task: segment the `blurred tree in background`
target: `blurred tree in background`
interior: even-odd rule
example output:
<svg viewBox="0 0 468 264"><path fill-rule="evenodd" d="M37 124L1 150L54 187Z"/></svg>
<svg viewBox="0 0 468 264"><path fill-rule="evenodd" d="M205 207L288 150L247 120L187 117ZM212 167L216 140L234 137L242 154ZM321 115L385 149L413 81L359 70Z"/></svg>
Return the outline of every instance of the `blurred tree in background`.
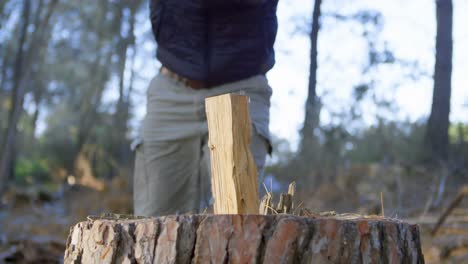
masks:
<svg viewBox="0 0 468 264"><path fill-rule="evenodd" d="M403 121L395 121L393 115L398 111L396 102L382 95L382 74L388 71L401 71L400 78L393 81L391 86L396 88L407 82L415 82L430 75L416 61L396 56L391 47L380 35L385 26L383 14L377 10L363 9L352 13L338 12L340 1L335 1L331 8L323 7L328 1L314 0L313 11L309 24L301 25L303 32L308 34L310 41L310 58L308 94L305 104L305 117L297 152L293 152L287 143L279 139L274 140L276 152L273 156L272 163L267 172L277 176L285 183L296 179L304 188L302 198L312 208L349 210L361 206L369 201L379 201L378 194L381 190L390 201L390 205L393 209L398 208L403 211L402 200L412 201L414 206L429 209L440 205L443 198L446 193L448 177L453 188L466 180L467 170L465 125L449 125L450 105L452 42L452 4L450 0L435 1L437 17L436 57L432 109L428 124L423 119L416 122ZM327 64L327 60L320 58L319 46L322 25L331 21L355 25L353 29L359 34L365 44L367 58L361 66L361 80L353 86L353 102L345 112L331 113L339 122L324 125L320 120L321 111L330 106L324 104L318 91L324 84L317 81L321 62ZM375 121L371 126L356 126L368 112L369 104L376 108ZM427 191L423 198L413 196L418 186L423 186ZM426 171L428 156L437 169ZM327 205L320 204L321 200L329 200ZM343 203L343 196L347 197L347 201ZM449 158L449 149L453 150ZM353 204L354 196L357 200Z"/></svg>
<svg viewBox="0 0 468 264"><path fill-rule="evenodd" d="M436 19L437 23L436 48L436 55L434 75L434 83L432 105L427 127L426 139L429 155L434 160L438 160L447 161L449 153L449 142L448 133L450 122L449 118L450 112L451 85L452 75L452 65L453 43L452 37L453 19L453 9L452 0L436 0Z"/></svg>
<svg viewBox="0 0 468 264"><path fill-rule="evenodd" d="M17 179L30 182L52 180L52 176L57 176L56 180L63 181L67 175L74 175L79 178L99 176L105 178L128 172L131 164L131 152L129 148L128 125L131 115L131 101L135 77L134 63L136 54L135 27L137 14L145 13L144 1L125 0L107 1L61 1L57 0L21 1L2 1L0 6L1 54L0 86L1 104L1 146L0 186L4 189L8 181ZM119 87L116 102L107 103L103 101L104 94L110 86ZM43 132L37 133L39 115L46 116Z"/></svg>

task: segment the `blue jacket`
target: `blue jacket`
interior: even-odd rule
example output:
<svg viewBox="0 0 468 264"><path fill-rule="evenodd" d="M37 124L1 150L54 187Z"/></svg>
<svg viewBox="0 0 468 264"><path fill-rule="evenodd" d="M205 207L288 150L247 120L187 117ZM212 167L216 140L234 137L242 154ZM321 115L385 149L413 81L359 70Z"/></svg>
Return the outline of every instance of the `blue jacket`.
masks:
<svg viewBox="0 0 468 264"><path fill-rule="evenodd" d="M205 82L211 85L215 85L244 79L259 74L265 73L273 67L275 61L273 47L277 30L277 22L276 11L278 0L150 0L150 15L153 33L158 44L157 57L164 66L184 77Z"/></svg>

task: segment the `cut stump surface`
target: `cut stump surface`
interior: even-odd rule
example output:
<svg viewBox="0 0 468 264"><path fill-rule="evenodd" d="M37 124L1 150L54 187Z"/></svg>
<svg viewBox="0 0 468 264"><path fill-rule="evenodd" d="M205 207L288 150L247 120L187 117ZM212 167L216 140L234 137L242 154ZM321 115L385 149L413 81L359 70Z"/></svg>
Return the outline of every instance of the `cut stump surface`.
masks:
<svg viewBox="0 0 468 264"><path fill-rule="evenodd" d="M347 215L311 218L288 215L182 215L153 218L123 219L92 219L79 223L70 229L64 263L424 263L420 242L420 238L418 226L405 223L398 220Z"/></svg>

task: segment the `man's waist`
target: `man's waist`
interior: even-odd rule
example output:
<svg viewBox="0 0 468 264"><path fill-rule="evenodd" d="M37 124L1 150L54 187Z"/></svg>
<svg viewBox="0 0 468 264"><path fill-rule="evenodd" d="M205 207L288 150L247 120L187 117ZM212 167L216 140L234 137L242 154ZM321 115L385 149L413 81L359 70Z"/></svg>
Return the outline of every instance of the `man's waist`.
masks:
<svg viewBox="0 0 468 264"><path fill-rule="evenodd" d="M242 76L242 78L238 78L233 80L214 80L206 81L193 79L185 77L166 67L162 66L160 69L160 74L170 78L182 84L195 90L211 89L222 85L238 81L249 78L253 76L260 75L265 75L266 71L253 74L249 75Z"/></svg>
<svg viewBox="0 0 468 264"><path fill-rule="evenodd" d="M171 70L164 66L163 65L160 69L160 73L176 81L181 83L186 86L196 90L209 89L223 84L225 83L219 82L216 83L204 81L187 78L180 75Z"/></svg>

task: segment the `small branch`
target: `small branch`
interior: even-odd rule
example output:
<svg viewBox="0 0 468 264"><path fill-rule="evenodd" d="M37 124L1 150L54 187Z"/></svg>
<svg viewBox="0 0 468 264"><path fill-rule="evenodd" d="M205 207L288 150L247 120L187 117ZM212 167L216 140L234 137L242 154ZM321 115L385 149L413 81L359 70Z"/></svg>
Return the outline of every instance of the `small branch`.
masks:
<svg viewBox="0 0 468 264"><path fill-rule="evenodd" d="M381 213L382 217L385 217L384 207L384 203L383 192L380 192L381 208Z"/></svg>
<svg viewBox="0 0 468 264"><path fill-rule="evenodd" d="M460 204L463 199L465 195L468 195L468 185L464 185L461 189L456 197L449 206L444 212L441 216L431 232L431 235L434 236L437 232L446 219L453 210L455 208Z"/></svg>

